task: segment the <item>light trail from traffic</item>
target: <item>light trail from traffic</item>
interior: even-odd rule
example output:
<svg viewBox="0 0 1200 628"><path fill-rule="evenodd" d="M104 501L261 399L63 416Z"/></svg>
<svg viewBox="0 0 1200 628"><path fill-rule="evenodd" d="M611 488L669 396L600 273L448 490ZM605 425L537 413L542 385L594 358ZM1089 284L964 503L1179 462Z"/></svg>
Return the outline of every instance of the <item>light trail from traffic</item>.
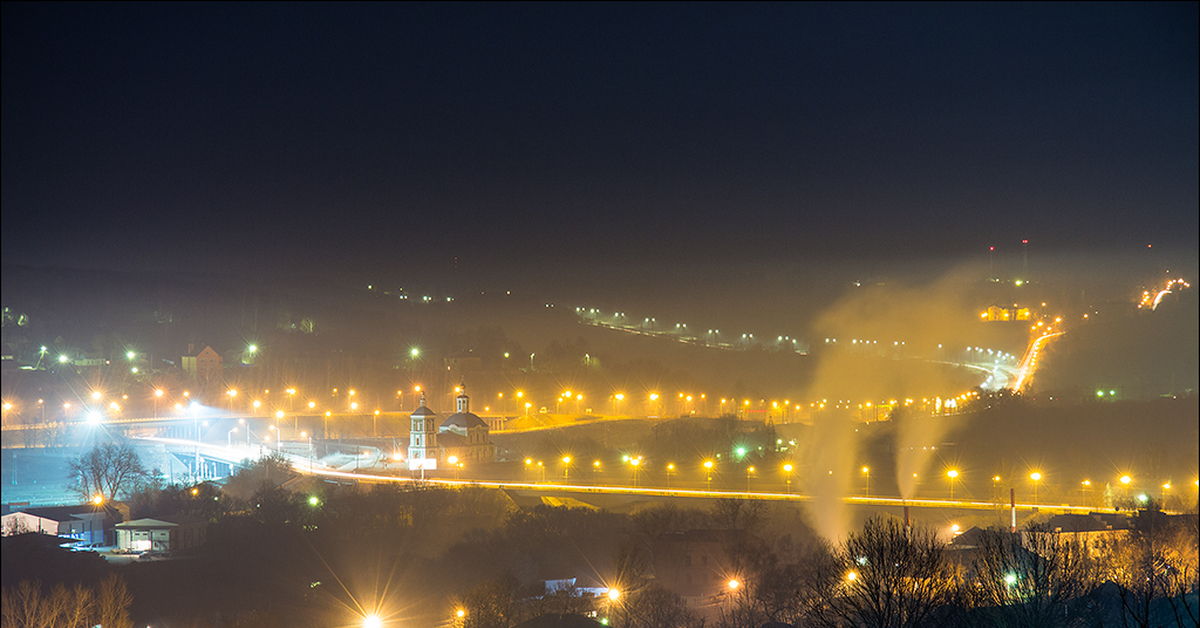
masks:
<svg viewBox="0 0 1200 628"><path fill-rule="evenodd" d="M455 487L464 486L477 486L500 489L591 494L606 494L708 499L747 499L767 501L806 502L812 500L812 496L792 493L686 489L671 489L651 487L635 487L608 485L592 485L437 479L418 480L385 475L355 473L322 469L313 469L312 474L378 483L423 482ZM899 498L847 496L840 500L849 505L902 507L906 505L931 508L949 508L979 510L992 510L1009 507L986 501L935 499L914 499L906 500ZM1017 508L1036 509L1058 512L1087 513L1093 511L1093 507L1083 506L1017 503Z"/></svg>
<svg viewBox="0 0 1200 628"><path fill-rule="evenodd" d="M741 491L556 483L430 478L424 480L393 475L345 471L329 468L308 458L284 452L284 456L292 463L294 471L303 474L369 483L389 484L421 483L451 487L473 486L508 490L658 497L704 499L746 499L750 500L799 503L811 501L813 496L796 493ZM989 501L940 499L910 499L876 496L846 496L841 499L844 504L860 506L943 508L973 510L994 510L1008 506ZM238 452L253 454L254 447L238 446L230 447L200 443L201 454L233 463L251 457ZM1045 504L1017 503L1019 509L1035 509L1067 513L1087 513L1093 511L1094 507L1063 504ZM192 448L197 447L197 442L193 440L152 437L145 437L140 440ZM262 455L269 453L269 448L262 448Z"/></svg>
<svg viewBox="0 0 1200 628"><path fill-rule="evenodd" d="M1011 389L1018 393L1031 382L1038 366L1040 353L1047 341L1066 333L1062 331L1054 332L1048 330L1040 336L1032 340L1020 367L1017 372L1017 377Z"/></svg>

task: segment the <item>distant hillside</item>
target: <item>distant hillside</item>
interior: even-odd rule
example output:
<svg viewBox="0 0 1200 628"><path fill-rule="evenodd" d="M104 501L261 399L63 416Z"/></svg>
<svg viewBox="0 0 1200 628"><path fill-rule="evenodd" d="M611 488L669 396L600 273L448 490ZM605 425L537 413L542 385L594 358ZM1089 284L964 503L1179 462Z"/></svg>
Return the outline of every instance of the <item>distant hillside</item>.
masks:
<svg viewBox="0 0 1200 628"><path fill-rule="evenodd" d="M1039 394L1076 398L1095 395L1096 390L1115 391L1117 399L1144 399L1167 395L1195 394L1200 382L1200 315L1196 289L1167 297L1155 311L1133 310L1127 315L1103 317L1089 323L1075 326L1060 339L1050 344L1035 383Z"/></svg>

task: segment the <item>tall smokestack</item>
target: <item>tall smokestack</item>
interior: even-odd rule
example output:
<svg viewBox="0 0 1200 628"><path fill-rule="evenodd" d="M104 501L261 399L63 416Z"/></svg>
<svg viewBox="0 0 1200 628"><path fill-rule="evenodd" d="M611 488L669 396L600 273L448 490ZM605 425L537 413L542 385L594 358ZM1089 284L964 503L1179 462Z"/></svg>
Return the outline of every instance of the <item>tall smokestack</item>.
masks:
<svg viewBox="0 0 1200 628"><path fill-rule="evenodd" d="M906 532L911 530L910 506L906 504L904 506L904 523Z"/></svg>
<svg viewBox="0 0 1200 628"><path fill-rule="evenodd" d="M1015 501L1015 488L1010 488L1011 521L1011 532L1015 534L1017 531L1017 511Z"/></svg>

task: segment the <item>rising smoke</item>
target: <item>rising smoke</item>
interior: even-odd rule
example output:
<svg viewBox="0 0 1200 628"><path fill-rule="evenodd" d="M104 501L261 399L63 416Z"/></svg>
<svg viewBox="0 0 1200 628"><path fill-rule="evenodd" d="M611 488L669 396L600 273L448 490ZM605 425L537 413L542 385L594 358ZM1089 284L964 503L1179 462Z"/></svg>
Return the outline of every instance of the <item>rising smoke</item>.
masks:
<svg viewBox="0 0 1200 628"><path fill-rule="evenodd" d="M980 374L958 366L963 348L990 341L997 349L1020 352L1024 336L1019 333L997 333L978 321L979 302L989 297L980 293L979 271L963 269L922 285L875 284L853 288L818 318L811 335L818 368L806 395L810 399L824 399L829 407L841 404L843 415L817 413L810 448L812 466L813 515L820 531L830 539L842 538L849 518L842 498L848 494L857 468L854 420L896 418L897 481L903 497L910 498L949 426L944 417L915 412L904 418L875 415L858 410L859 405L895 402L903 409L905 399L951 398L980 385Z"/></svg>

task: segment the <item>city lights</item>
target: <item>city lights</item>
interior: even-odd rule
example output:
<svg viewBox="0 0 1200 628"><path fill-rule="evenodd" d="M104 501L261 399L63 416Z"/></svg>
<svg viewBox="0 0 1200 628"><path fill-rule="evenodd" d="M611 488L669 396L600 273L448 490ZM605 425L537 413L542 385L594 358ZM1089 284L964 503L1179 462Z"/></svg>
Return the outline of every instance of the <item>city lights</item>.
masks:
<svg viewBox="0 0 1200 628"><path fill-rule="evenodd" d="M370 628L659 624L762 625L1194 623L1200 469L1196 454L1196 195L1197 3L881 5L707 4L701 9L581 4L558 10L530 4L306 5L302 10L165 4L112 11L73 3L5 3L4 131L3 480L6 617L71 616L86 624L327 626Z"/></svg>

